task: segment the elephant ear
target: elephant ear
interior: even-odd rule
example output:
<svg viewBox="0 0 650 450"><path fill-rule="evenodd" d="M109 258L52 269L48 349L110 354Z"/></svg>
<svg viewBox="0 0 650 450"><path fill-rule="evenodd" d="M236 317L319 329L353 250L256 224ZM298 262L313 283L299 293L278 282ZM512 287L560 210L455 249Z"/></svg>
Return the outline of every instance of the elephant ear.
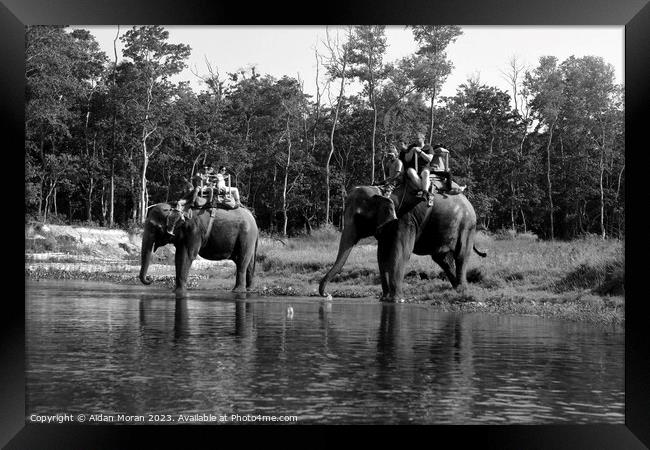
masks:
<svg viewBox="0 0 650 450"><path fill-rule="evenodd" d="M371 198L375 212L375 224L376 222L375 236L379 235L382 229L388 224L397 220L395 206L392 200L380 195L376 195Z"/></svg>
<svg viewBox="0 0 650 450"><path fill-rule="evenodd" d="M150 231L156 238L154 242L154 251L159 247L166 244L168 242L162 242L161 237L165 236L168 216L171 214L172 210L167 204L166 207L158 206L155 207L150 210L147 216L147 222L145 226L149 228Z"/></svg>

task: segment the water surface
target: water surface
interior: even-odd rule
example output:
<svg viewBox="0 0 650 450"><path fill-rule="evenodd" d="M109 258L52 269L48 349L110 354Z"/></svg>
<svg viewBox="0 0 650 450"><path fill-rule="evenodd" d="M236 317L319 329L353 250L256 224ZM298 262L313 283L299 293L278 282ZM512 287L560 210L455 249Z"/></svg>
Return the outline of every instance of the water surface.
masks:
<svg viewBox="0 0 650 450"><path fill-rule="evenodd" d="M229 292L190 291L191 297L177 303L169 290L159 286L129 286L106 283L27 280L26 289L26 410L29 414L139 414L298 415L298 423L376 423L477 424L624 423L624 330L533 317L439 312L432 305L382 304L373 299L350 299L325 302L317 298L259 298L237 299Z"/></svg>

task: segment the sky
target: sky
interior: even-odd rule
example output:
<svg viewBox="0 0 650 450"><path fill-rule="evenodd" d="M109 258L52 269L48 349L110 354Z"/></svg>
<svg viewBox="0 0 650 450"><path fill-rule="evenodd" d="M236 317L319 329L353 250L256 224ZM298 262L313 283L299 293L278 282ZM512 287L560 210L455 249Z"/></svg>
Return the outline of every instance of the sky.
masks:
<svg viewBox="0 0 650 450"><path fill-rule="evenodd" d="M462 26L463 34L447 47L447 53L454 66L441 91L442 96L455 95L458 86L471 78L477 78L483 83L510 92L510 85L502 73L508 70L510 60L514 57L533 69L541 56L552 55L558 57L560 62L572 55L579 57L587 55L600 56L614 67L617 84L624 82L624 26ZM169 43L186 43L192 48L187 67L175 80L188 80L195 92L206 88L193 72L203 75L207 73L206 60L225 78L226 74L251 65L256 65L256 72L280 78L284 75L298 77L303 81L305 93L314 95L316 91L316 64L314 49L318 48L323 55L326 26L163 26L169 33ZM415 52L417 48L411 30L401 26L386 26L386 33L388 46L384 61L390 63ZM89 29L109 58L113 60L113 41L118 30L117 26L81 26L71 27ZM132 27L122 24L119 28L120 36ZM122 42L117 40L118 61L121 57ZM330 35L334 35L339 28L330 26ZM347 92L357 90L352 84Z"/></svg>

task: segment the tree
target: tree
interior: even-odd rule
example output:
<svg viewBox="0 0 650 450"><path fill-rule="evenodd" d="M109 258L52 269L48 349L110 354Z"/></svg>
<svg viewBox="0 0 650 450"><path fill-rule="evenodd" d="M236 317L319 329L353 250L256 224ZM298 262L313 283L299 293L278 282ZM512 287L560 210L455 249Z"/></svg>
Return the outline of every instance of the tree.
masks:
<svg viewBox="0 0 650 450"><path fill-rule="evenodd" d="M328 51L325 64L329 76L331 80L340 79L339 91L333 113L334 115L330 132L330 150L327 157L325 167L325 187L326 191L325 214L325 222L330 224L330 164L332 156L335 150L334 141L334 136L342 103L346 78L348 77L347 72L350 54L350 45L352 32L349 27L346 32L346 40L341 43L337 35L336 39L331 39L328 30L325 45Z"/></svg>
<svg viewBox="0 0 650 450"><path fill-rule="evenodd" d="M124 56L131 59L138 75L132 86L133 97L130 99L133 105L133 112L139 122L139 142L141 149L142 160L141 168L139 210L138 217L140 221L144 220L148 203L147 190L147 172L149 161L152 155L162 144L164 137L160 129L166 117L165 110L172 95L174 87L168 79L173 75L180 72L185 66L185 59L189 57L190 47L183 44L171 44L166 42L170 34L160 26L145 26L132 28L121 38L125 45ZM154 145L149 145L149 139L156 139Z"/></svg>
<svg viewBox="0 0 650 450"><path fill-rule="evenodd" d="M413 34L419 47L416 53L421 58L415 71L416 85L429 96L431 104L429 130L429 144L432 143L434 131L435 100L454 65L447 58L445 49L462 34L461 27L453 25L417 25L412 27Z"/></svg>
<svg viewBox="0 0 650 450"><path fill-rule="evenodd" d="M289 187L289 176L291 165L293 138L292 129L297 126L302 115L307 113L304 109L304 99L302 90L297 81L284 76L276 85L279 90L280 102L284 111L285 127L280 142L286 142L286 163L284 166L284 175L282 196L283 226L282 235L287 236L288 214L288 205L287 196L289 191L295 187L297 182L301 177L297 176ZM299 142L304 142L301 138Z"/></svg>
<svg viewBox="0 0 650 450"><path fill-rule="evenodd" d="M371 184L374 184L375 170L375 143L377 123L377 107L376 94L377 88L381 81L386 75L387 71L383 63L383 57L387 48L384 25L373 25L371 26L355 26L349 41L349 62L350 66L347 77L357 78L364 83L364 89L373 112L373 121L371 143Z"/></svg>
<svg viewBox="0 0 650 450"><path fill-rule="evenodd" d="M546 147L546 169L547 189L549 204L550 238L554 240L554 212L551 175L551 146L553 138L553 133L557 124L563 101L563 81L561 73L557 65L557 57L547 56L540 58L539 65L532 73L528 72L526 76L525 85L534 97L531 103L532 109L540 123L545 125L548 130L548 137Z"/></svg>
<svg viewBox="0 0 650 450"><path fill-rule="evenodd" d="M600 205L600 233L602 238L606 238L605 221L605 198L604 179L606 154L613 149L616 137L615 129L617 120L616 113L617 108L614 104L615 87L614 82L614 69L600 58L587 56L579 59L572 57L562 63L561 68L565 74L565 81L566 89L578 91L575 96L581 100L581 110L587 112L584 128L594 148L598 150L599 158L598 170Z"/></svg>
<svg viewBox="0 0 650 450"><path fill-rule="evenodd" d="M31 26L26 29L26 115L25 119L26 137L26 172L34 177L27 180L26 190L37 198L26 198L27 204L38 205L37 212L46 220L50 206L56 208L57 186L71 175L71 169L80 156L68 154L69 147L78 148L76 136L80 120L87 122L90 112L90 101L97 86L97 80L106 56L98 50L97 44L87 31L79 30L69 34L62 26ZM81 166L87 168L87 163Z"/></svg>

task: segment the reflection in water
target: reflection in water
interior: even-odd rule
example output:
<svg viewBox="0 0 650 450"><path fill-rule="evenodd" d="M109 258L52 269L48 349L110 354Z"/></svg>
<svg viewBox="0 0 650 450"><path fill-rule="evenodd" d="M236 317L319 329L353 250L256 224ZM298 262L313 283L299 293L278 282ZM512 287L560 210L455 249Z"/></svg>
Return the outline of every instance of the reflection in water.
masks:
<svg viewBox="0 0 650 450"><path fill-rule="evenodd" d="M174 339L176 343L179 343L182 338L189 336L189 321L187 309L187 299L178 299L175 301L174 328Z"/></svg>
<svg viewBox="0 0 650 450"><path fill-rule="evenodd" d="M300 422L337 423L623 423L623 330L595 328L585 325L527 317L442 313L424 305L369 303L365 301L330 302L313 299L269 299L202 296L197 290L189 299L172 301L167 291L108 283L50 282L26 282L27 413L78 412L145 414L149 412L298 415ZM286 316L289 305L295 314Z"/></svg>

